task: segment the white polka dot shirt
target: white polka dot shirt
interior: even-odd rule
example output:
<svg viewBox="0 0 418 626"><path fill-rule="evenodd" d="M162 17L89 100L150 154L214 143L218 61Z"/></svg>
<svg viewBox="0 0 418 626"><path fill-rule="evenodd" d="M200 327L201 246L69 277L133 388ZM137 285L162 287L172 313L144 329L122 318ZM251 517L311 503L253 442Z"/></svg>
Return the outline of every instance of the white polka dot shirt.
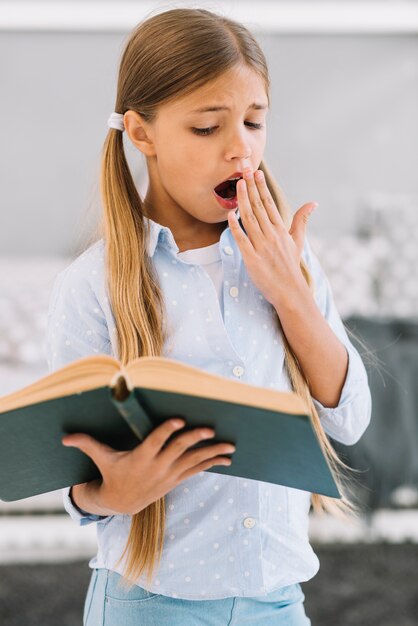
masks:
<svg viewBox="0 0 418 626"><path fill-rule="evenodd" d="M144 575L136 582L155 593L192 600L264 595L277 588L310 579L318 572L319 562L309 542L308 533L310 493L277 485L209 472L202 472L184 481L166 495L167 520L162 560L150 587ZM287 391L292 389L284 367L284 351L281 330L276 321L276 312L251 281L229 227L222 232L219 243L206 249L180 253L170 230L149 219L150 233L148 251L158 275L172 332L166 343L163 355L226 377L252 384ZM86 355L103 353L118 357L114 319L105 286L104 265L105 242L100 239L57 275L51 296L48 315L47 346L48 368L52 371ZM349 366L338 407L327 408L313 398L325 431L336 440L349 445L357 442L369 424L371 413L371 399L366 370L358 353L349 340L334 303L329 283L306 238L303 254L316 284L316 302L325 318L348 350ZM115 567L127 540L131 518L128 514L103 517L82 512L70 501L68 488L63 490L64 506L74 521L81 525L96 523L98 547L97 554L89 561L90 568L107 568L122 573L123 563Z"/></svg>

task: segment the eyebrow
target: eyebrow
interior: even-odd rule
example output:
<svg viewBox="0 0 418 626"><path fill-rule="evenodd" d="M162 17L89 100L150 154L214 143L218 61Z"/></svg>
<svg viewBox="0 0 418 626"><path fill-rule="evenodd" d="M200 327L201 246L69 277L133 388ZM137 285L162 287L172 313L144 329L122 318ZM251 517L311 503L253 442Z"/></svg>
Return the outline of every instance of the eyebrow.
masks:
<svg viewBox="0 0 418 626"><path fill-rule="evenodd" d="M217 111L230 110L230 108L225 106L209 105L210 106L203 107L193 111L190 112L193 113L197 113L210 112ZM257 103L253 102L247 109L262 110L266 109L269 107L265 104Z"/></svg>

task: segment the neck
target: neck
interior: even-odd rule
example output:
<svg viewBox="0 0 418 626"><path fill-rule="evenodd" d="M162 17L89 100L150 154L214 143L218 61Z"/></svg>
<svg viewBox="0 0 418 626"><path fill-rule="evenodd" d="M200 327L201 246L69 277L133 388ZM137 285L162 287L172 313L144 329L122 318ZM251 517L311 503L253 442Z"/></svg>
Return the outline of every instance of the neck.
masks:
<svg viewBox="0 0 418 626"><path fill-rule="evenodd" d="M172 233L180 252L184 251L208 246L218 242L223 231L228 225L228 221L211 224L204 223L184 213L179 214L172 212L168 213L157 210L146 198L143 203L144 207L144 212L146 216L162 226L168 227Z"/></svg>

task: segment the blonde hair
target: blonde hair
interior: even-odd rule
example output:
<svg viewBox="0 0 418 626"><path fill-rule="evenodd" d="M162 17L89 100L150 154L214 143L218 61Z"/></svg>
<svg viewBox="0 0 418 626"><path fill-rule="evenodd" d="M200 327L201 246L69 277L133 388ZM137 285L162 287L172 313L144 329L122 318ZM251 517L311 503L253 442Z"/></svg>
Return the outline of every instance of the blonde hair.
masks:
<svg viewBox="0 0 418 626"><path fill-rule="evenodd" d="M128 109L140 113L146 121L152 121L156 116L158 105L187 94L235 66L244 64L255 70L264 80L268 96L270 83L266 59L257 41L245 27L232 20L203 9L179 8L157 14L140 23L131 33L122 55L119 73L115 111L124 114ZM98 233L105 238L107 288L116 323L120 361L124 364L140 356L162 354L167 335L162 293L150 259L147 253L148 223L144 218L143 204L134 182L124 153L122 132L110 128L103 147L100 181L100 189L103 205L103 216ZM162 555L165 530L165 498L160 498L132 517L128 539L120 561L127 555L127 561L122 580L124 584L134 583L145 570L149 584ZM284 337L286 369L294 391L304 399L309 409L313 428L343 496L340 500L312 493L312 504L315 511L325 511L345 517L358 512L357 506L348 498L345 474L350 468L340 459L326 436L313 403L306 378L288 342ZM283 194L263 160L259 166L264 172L267 184L285 224L290 228L292 214ZM313 280L302 258L300 266L307 283L314 291Z"/></svg>

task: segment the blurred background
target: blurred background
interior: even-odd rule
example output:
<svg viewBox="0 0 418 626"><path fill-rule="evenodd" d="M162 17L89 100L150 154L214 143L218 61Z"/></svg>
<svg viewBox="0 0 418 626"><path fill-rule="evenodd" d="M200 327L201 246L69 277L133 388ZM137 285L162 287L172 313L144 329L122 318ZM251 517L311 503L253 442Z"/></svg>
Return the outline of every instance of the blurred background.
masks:
<svg viewBox="0 0 418 626"><path fill-rule="evenodd" d="M406 626L417 624L418 594L415 583L418 566L418 22L418 2L392 0L307 2L251 1L186 2L27 1L0 2L1 143L0 150L0 395L8 394L47 374L45 347L46 315L54 276L84 250L101 213L98 180L101 150L115 99L118 64L129 31L152 11L182 6L204 7L241 21L258 37L269 62L272 87L266 160L295 211L308 200L320 202L308 225L308 237L330 280L338 308L347 328L353 331L368 372L373 401L372 422L359 443L349 447L334 443L344 460L359 471L353 488L364 512L358 520L347 523L311 514L310 536L322 563L317 577L303 585L307 615L319 626ZM90 575L88 561L96 552L95 524L78 528L63 509L60 491L12 503L0 502L0 623L10 626L81 624L83 603ZM145 163L125 135L125 150L141 192L147 185Z"/></svg>

